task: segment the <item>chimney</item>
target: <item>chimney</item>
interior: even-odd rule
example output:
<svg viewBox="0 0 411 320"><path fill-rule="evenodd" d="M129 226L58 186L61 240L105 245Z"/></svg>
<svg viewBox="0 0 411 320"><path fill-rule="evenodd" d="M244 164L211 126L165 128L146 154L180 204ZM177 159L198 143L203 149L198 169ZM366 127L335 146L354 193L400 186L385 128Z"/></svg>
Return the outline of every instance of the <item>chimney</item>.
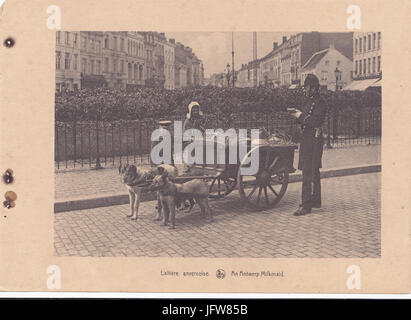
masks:
<svg viewBox="0 0 411 320"><path fill-rule="evenodd" d="M278 42L273 42L273 50L276 50L278 47Z"/></svg>
<svg viewBox="0 0 411 320"><path fill-rule="evenodd" d="M282 41L283 45L287 40L287 37L285 36L282 37Z"/></svg>

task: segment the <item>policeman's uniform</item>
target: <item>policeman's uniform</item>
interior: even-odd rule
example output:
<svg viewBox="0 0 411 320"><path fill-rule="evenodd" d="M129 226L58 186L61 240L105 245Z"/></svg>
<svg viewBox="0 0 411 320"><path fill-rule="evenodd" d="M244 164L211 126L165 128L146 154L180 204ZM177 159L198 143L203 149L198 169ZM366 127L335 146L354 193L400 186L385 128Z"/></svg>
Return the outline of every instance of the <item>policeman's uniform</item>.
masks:
<svg viewBox="0 0 411 320"><path fill-rule="evenodd" d="M311 98L311 103L306 106L305 110L301 110L302 114L296 120L301 124L302 130L302 139L300 144L298 168L302 171L303 176L302 193L302 202L301 206L309 213L313 207L317 208L321 207L321 193L320 172L319 170L322 166L322 158L324 142L322 131L322 126L326 116L326 107L324 102L317 92L317 95Z"/></svg>

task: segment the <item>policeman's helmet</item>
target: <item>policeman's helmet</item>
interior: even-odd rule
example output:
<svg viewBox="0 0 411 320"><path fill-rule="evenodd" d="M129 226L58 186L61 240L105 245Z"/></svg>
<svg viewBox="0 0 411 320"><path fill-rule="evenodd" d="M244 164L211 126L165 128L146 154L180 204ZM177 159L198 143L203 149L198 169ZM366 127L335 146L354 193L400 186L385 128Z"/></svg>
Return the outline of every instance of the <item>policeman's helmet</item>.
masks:
<svg viewBox="0 0 411 320"><path fill-rule="evenodd" d="M317 89L319 89L319 79L313 74L308 74L305 79L304 82L304 87L308 86L308 85Z"/></svg>

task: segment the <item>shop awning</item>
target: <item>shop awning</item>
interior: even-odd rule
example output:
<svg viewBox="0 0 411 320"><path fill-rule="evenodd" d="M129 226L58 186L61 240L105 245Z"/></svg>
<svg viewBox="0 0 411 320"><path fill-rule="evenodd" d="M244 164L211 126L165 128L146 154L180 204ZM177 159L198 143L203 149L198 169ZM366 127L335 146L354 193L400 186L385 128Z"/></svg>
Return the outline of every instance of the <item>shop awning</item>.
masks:
<svg viewBox="0 0 411 320"><path fill-rule="evenodd" d="M370 86L370 87L374 87L372 88L377 87L381 87L382 85L382 79L381 79L377 81Z"/></svg>
<svg viewBox="0 0 411 320"><path fill-rule="evenodd" d="M345 87L344 86L343 90L362 91L366 90L367 88L371 86L377 82L380 82L380 79L374 79L355 80L353 81Z"/></svg>

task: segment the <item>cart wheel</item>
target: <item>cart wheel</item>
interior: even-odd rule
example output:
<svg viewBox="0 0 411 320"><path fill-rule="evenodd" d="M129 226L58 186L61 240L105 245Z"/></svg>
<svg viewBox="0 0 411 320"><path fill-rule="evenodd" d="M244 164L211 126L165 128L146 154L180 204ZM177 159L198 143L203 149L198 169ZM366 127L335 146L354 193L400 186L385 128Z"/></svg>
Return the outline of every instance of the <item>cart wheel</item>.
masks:
<svg viewBox="0 0 411 320"><path fill-rule="evenodd" d="M216 199L222 198L226 196L232 192L236 187L237 183L237 177L235 176L230 175L225 171L223 171L215 177L212 181L210 185L209 192L209 198Z"/></svg>
<svg viewBox="0 0 411 320"><path fill-rule="evenodd" d="M238 171L238 181L240 197L251 207L257 209L266 209L274 207L281 199L285 193L287 188L289 175L288 168L285 158L276 150L268 146L254 147L242 161ZM249 157L252 152L259 152L259 167L258 172L254 175L241 175L241 168L249 166L249 164L245 164L245 159Z"/></svg>

